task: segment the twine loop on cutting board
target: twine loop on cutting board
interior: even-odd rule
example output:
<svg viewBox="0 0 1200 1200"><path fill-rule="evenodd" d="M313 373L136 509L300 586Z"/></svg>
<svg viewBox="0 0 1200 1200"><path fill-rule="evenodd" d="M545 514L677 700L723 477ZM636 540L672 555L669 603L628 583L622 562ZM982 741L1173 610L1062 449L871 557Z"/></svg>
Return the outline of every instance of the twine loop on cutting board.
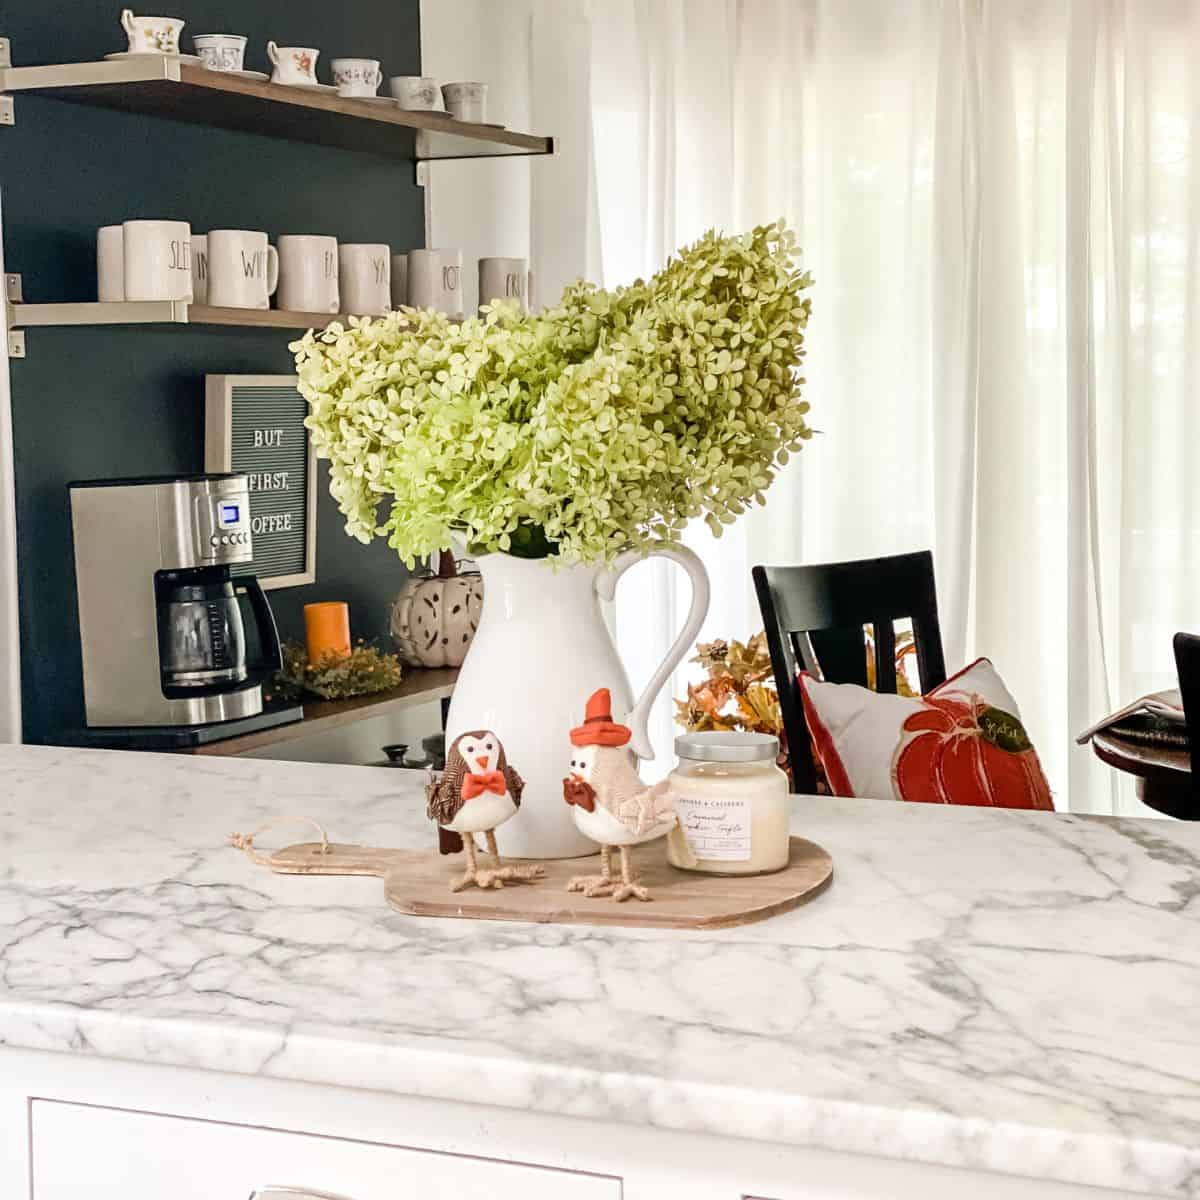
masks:
<svg viewBox="0 0 1200 1200"><path fill-rule="evenodd" d="M284 815L275 817L261 825L250 833L246 834L235 832L230 835L229 844L234 848L243 850L250 860L259 866L271 866L271 856L260 854L254 847L254 841L256 837L286 822L297 822L309 825L318 831L321 844L319 854L328 855L331 849L325 829L315 820L305 815Z"/></svg>

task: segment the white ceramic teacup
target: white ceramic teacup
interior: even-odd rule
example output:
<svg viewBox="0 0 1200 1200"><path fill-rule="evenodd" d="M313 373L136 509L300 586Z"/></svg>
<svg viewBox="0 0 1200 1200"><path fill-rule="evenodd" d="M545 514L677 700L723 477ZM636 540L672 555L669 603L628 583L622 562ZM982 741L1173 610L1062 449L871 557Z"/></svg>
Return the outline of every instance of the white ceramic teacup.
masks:
<svg viewBox="0 0 1200 1200"><path fill-rule="evenodd" d="M157 16L136 16L127 8L121 11L120 22L127 36L129 51L135 53L158 53L168 55L178 55L180 50L180 35L185 23L183 19Z"/></svg>
<svg viewBox="0 0 1200 1200"><path fill-rule="evenodd" d="M332 60L331 67L334 83L342 97L375 97L382 80L379 60L359 58L340 58Z"/></svg>
<svg viewBox="0 0 1200 1200"><path fill-rule="evenodd" d="M410 306L439 311L454 317L461 317L463 313L462 268L462 251L457 249L420 249L409 251L408 276L408 293Z"/></svg>
<svg viewBox="0 0 1200 1200"><path fill-rule="evenodd" d="M207 236L208 289L209 303L218 307L265 309L269 307L269 298L276 290L278 279L278 257L275 247L269 245L266 232L242 230L212 230Z"/></svg>
<svg viewBox="0 0 1200 1200"><path fill-rule="evenodd" d="M247 39L244 35L222 34L201 34L193 36L193 41L197 54L208 68L220 71L242 71L244 67L244 56Z"/></svg>
<svg viewBox="0 0 1200 1200"><path fill-rule="evenodd" d="M120 302L125 300L123 256L123 225L117 224L100 227L97 232L97 273L98 299L102 302Z"/></svg>
<svg viewBox="0 0 1200 1200"><path fill-rule="evenodd" d="M125 300L132 301L193 300L191 261L191 231L188 222L164 220L130 220L122 224L123 257L123 287Z"/></svg>
<svg viewBox="0 0 1200 1200"><path fill-rule="evenodd" d="M479 280L478 300L481 307L494 301L516 301L521 311L527 311L527 287L528 265L524 258L487 257L480 259L478 264Z"/></svg>
<svg viewBox="0 0 1200 1200"><path fill-rule="evenodd" d="M281 235L278 239L279 274L277 302L279 308L295 312L336 313L340 311L338 242L335 237L314 235Z"/></svg>
<svg viewBox="0 0 1200 1200"><path fill-rule="evenodd" d="M193 290L193 302L197 304L208 304L209 300L208 248L207 235L193 234L191 238L191 263Z"/></svg>
<svg viewBox="0 0 1200 1200"><path fill-rule="evenodd" d="M445 84L441 89L447 111L459 120L478 123L486 121L487 84L478 82L457 82Z"/></svg>
<svg viewBox="0 0 1200 1200"><path fill-rule="evenodd" d="M342 311L354 315L380 315L390 311L391 295L391 250L386 244L357 243L339 246L339 289Z"/></svg>
<svg viewBox="0 0 1200 1200"><path fill-rule="evenodd" d="M391 96L400 102L402 108L412 110L442 111L442 97L437 79L430 77L397 76L389 78L388 83Z"/></svg>
<svg viewBox="0 0 1200 1200"><path fill-rule="evenodd" d="M271 81L279 84L310 86L316 83L316 64L320 51L314 48L296 47L280 47L273 41L268 41L267 46L268 57L273 66Z"/></svg>

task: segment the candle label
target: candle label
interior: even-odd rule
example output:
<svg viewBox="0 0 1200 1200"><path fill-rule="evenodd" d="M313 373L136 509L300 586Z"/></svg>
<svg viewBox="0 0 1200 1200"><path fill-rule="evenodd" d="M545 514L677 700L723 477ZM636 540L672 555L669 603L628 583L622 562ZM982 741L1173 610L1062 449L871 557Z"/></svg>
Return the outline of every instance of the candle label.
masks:
<svg viewBox="0 0 1200 1200"><path fill-rule="evenodd" d="M750 800L743 798L718 799L689 797L676 793L675 804L680 827L694 856L698 859L717 861L748 861L752 856L751 846L752 808Z"/></svg>

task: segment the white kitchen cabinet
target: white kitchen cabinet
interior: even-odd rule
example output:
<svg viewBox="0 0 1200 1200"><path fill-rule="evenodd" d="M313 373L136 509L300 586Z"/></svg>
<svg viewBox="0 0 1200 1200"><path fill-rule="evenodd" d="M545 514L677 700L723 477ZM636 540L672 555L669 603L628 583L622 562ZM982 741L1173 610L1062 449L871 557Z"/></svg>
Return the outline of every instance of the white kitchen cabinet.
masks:
<svg viewBox="0 0 1200 1200"><path fill-rule="evenodd" d="M32 1106L33 1200L245 1200L253 1191L277 1184L343 1196L350 1200L543 1200L621 1200L621 1182L615 1178L390 1145L37 1099Z"/></svg>

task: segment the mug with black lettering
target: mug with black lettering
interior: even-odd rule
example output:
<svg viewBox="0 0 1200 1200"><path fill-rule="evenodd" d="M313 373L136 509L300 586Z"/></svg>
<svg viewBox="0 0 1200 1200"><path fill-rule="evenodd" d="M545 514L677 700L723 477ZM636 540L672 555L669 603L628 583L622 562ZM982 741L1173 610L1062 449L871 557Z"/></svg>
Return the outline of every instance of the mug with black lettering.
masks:
<svg viewBox="0 0 1200 1200"><path fill-rule="evenodd" d="M208 265L207 236L202 234L193 234L191 238L191 261L193 284L193 300L195 304L208 305Z"/></svg>
<svg viewBox="0 0 1200 1200"><path fill-rule="evenodd" d="M342 312L353 315L379 315L389 313L391 306L391 249L387 244L354 243L339 246L339 288Z"/></svg>
<svg viewBox="0 0 1200 1200"><path fill-rule="evenodd" d="M462 251L457 249L421 249L409 251L408 276L408 290L409 304L413 307L435 310L460 319L463 315Z"/></svg>
<svg viewBox="0 0 1200 1200"><path fill-rule="evenodd" d="M266 232L240 230L213 230L207 235L208 279L208 301L211 306L259 309L269 308L269 297L275 292L278 280L278 256L275 248L269 245Z"/></svg>
<svg viewBox="0 0 1200 1200"><path fill-rule="evenodd" d="M528 262L522 258L485 257L480 259L478 264L479 284L478 300L481 307L497 301L515 302L520 311L527 311L527 290Z"/></svg>
<svg viewBox="0 0 1200 1200"><path fill-rule="evenodd" d="M279 269L278 308L291 311L334 314L340 312L338 245L336 237L315 235L281 235L278 239Z"/></svg>
<svg viewBox="0 0 1200 1200"><path fill-rule="evenodd" d="M123 290L126 301L191 301L193 297L191 258L191 230L188 222L138 219L124 222L122 228Z"/></svg>

